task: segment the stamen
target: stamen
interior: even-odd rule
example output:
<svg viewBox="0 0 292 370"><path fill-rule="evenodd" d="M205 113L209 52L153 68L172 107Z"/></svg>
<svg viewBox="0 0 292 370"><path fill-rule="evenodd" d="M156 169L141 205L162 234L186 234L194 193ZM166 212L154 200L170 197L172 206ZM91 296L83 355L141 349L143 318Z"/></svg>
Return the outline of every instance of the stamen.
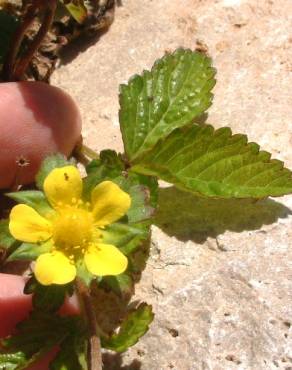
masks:
<svg viewBox="0 0 292 370"><path fill-rule="evenodd" d="M92 239L94 229L93 228L92 217L90 213L83 209L77 208L70 205L68 210L64 209L59 213L59 217L56 218L53 224L53 239L55 244L58 248L62 250L68 255L72 255L76 257L80 252L81 248L87 248L88 241Z"/></svg>

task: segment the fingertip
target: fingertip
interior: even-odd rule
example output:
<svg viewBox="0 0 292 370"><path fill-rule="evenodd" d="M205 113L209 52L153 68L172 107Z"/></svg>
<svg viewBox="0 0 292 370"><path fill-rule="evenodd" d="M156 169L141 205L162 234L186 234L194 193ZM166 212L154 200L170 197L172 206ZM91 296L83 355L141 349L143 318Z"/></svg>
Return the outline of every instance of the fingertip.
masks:
<svg viewBox="0 0 292 370"><path fill-rule="evenodd" d="M67 93L56 87L40 82L31 82L25 81L16 83L0 83L0 188L6 188L11 187L16 179L21 184L25 184L32 183L43 159L47 156L59 152L68 157L81 137L81 116L77 105L74 101ZM26 166L20 166L18 161L21 157L26 162Z"/></svg>

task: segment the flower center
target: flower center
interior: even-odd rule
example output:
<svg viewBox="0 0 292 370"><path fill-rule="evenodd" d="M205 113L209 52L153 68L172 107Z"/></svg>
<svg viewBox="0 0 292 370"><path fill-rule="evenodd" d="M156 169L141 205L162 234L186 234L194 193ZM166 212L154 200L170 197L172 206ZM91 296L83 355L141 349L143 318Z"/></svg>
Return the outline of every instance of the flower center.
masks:
<svg viewBox="0 0 292 370"><path fill-rule="evenodd" d="M61 249L65 252L75 255L74 250L83 249L91 241L93 232L93 221L91 213L86 210L73 207L69 208L61 211L58 216L54 223L53 228L53 238L57 249Z"/></svg>

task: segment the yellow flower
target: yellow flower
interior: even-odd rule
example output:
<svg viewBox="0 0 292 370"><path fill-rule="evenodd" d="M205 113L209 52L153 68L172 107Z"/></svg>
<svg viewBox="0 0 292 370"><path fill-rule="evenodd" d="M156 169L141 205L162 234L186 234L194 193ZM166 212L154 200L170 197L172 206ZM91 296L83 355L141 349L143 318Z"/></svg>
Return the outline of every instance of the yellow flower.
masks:
<svg viewBox="0 0 292 370"><path fill-rule="evenodd" d="M39 256L36 261L34 272L37 279L42 285L59 284L65 284L71 282L77 275L76 263L83 258L86 267L91 273L98 276L117 275L125 271L128 263L127 259L115 246L108 244L103 244L101 236L103 228L121 218L129 209L131 202L130 196L119 188L116 184L110 181L105 181L96 186L91 193L91 203L82 201L82 180L78 169L73 166L67 166L62 168L56 168L48 175L44 182L44 191L49 202L53 208L52 212L44 217L36 212L33 208L23 204L16 205L11 211L9 226L10 231L15 239L25 242L38 244L49 241L52 245L52 250Z"/></svg>

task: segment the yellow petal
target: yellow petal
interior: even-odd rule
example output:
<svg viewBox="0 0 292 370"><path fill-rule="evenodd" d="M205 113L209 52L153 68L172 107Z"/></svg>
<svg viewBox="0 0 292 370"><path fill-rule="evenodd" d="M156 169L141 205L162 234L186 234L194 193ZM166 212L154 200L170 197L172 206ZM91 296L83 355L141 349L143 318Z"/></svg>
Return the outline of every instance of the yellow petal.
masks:
<svg viewBox="0 0 292 370"><path fill-rule="evenodd" d="M98 226L105 226L114 222L124 216L128 210L131 204L131 199L129 195L122 190L119 186L114 183L110 181L104 181L95 187L92 193L93 212L95 220L95 224Z"/></svg>
<svg viewBox="0 0 292 370"><path fill-rule="evenodd" d="M47 285L56 284L61 285L66 284L74 280L76 276L76 266L61 252L55 251L50 253L45 253L39 256L36 262L34 272L36 279L43 285Z"/></svg>
<svg viewBox="0 0 292 370"><path fill-rule="evenodd" d="M9 228L10 232L15 239L25 242L35 243L44 241L49 239L52 235L52 227L50 222L43 217L38 214L34 209L28 206L23 204L19 204L12 208L10 215Z"/></svg>
<svg viewBox="0 0 292 370"><path fill-rule="evenodd" d="M88 270L93 274L98 276L113 275L118 275L122 273L126 270L128 263L126 256L119 251L119 249L112 245L106 244L97 244L95 245L91 245L88 250L85 254L84 258L85 264Z"/></svg>
<svg viewBox="0 0 292 370"><path fill-rule="evenodd" d="M77 168L73 166L67 166L60 168L56 168L49 173L44 182L44 190L47 197L52 206L56 207L64 205L71 205L77 202L81 198L82 192L82 180L79 172Z"/></svg>

